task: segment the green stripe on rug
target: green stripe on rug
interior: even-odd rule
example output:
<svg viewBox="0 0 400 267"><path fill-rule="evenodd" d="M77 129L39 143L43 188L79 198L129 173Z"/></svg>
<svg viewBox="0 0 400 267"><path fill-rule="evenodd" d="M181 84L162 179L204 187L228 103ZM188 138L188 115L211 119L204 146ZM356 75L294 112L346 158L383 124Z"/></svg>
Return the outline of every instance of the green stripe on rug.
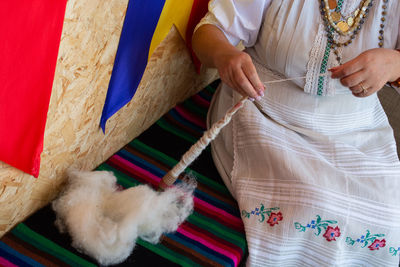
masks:
<svg viewBox="0 0 400 267"><path fill-rule="evenodd" d="M187 218L187 221L201 228L206 230L223 239L231 243L236 245L242 249L244 252L246 248L246 241L243 235L219 223L218 222L196 212L193 212L193 214ZM118 183L126 188L139 185L141 184L139 183L132 182L132 177L129 176L120 172L114 168L106 164L103 164L96 170L113 171L117 178Z"/></svg>
<svg viewBox="0 0 400 267"><path fill-rule="evenodd" d="M117 179L117 183L125 188L128 188L140 185L141 183L133 179L132 177L105 163L103 163L103 164L97 167L96 170L103 171L112 171L116 177Z"/></svg>
<svg viewBox="0 0 400 267"><path fill-rule="evenodd" d="M173 167L178 163L178 161L157 150L150 147L136 139L131 142L130 143L131 146L143 153L144 153L149 156L158 160L164 164L172 168ZM198 181L209 186L210 187L220 192L225 194L230 195L230 193L228 189L223 185L208 178L193 170L189 168L188 167L185 171L189 171L190 172L195 176Z"/></svg>
<svg viewBox="0 0 400 267"><path fill-rule="evenodd" d="M160 256L165 258L184 267L199 266L201 265L199 265L188 258L170 249L159 243L157 244L152 244L145 241L141 239L137 239L137 243L146 248L159 255Z"/></svg>
<svg viewBox="0 0 400 267"><path fill-rule="evenodd" d="M91 266L95 267L96 265L83 259L67 250L55 243L50 240L45 238L32 230L24 224L20 223L11 231L15 236L37 248L40 250L50 254L64 262L72 266Z"/></svg>
<svg viewBox="0 0 400 267"><path fill-rule="evenodd" d="M198 227L208 231L221 238L241 248L244 253L246 246L245 239L239 236L234 231L219 223L211 219L196 212L193 212L186 220ZM143 246L155 253L174 262L178 264L183 264L182 261L186 263L188 267L189 266L194 266L195 263L188 258L167 248L161 244L162 245L157 245L149 243L145 241L138 239L138 243ZM132 183L126 180L132 180L131 177L124 174L118 175L117 170L107 164L103 164L97 169L100 170L113 171L117 177L118 183L124 186L124 185L136 184Z"/></svg>
<svg viewBox="0 0 400 267"><path fill-rule="evenodd" d="M171 125L168 123L162 118L160 118L156 123L157 125L166 131L167 131L193 144L198 140L192 136L188 134L184 131L176 127Z"/></svg>
<svg viewBox="0 0 400 267"><path fill-rule="evenodd" d="M247 248L247 246L244 234L242 233L240 234L232 229L221 224L211 218L205 216L199 213L194 211L187 219L187 221L201 228L206 230L223 239L241 248L244 253Z"/></svg>
<svg viewBox="0 0 400 267"><path fill-rule="evenodd" d="M216 90L216 88L215 88L210 85L209 85L205 87L206 91L207 91L212 94L214 94Z"/></svg>
<svg viewBox="0 0 400 267"><path fill-rule="evenodd" d="M184 103L183 101L183 106L190 111L201 117L205 119L207 115L208 110L200 107L196 104L191 99L187 99Z"/></svg>

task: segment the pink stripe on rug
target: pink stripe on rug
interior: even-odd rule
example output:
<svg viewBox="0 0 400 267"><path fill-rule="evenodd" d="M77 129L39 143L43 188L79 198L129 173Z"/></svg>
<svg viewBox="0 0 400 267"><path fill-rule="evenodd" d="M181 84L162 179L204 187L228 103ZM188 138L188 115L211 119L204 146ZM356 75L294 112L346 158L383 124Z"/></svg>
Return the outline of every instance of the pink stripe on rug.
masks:
<svg viewBox="0 0 400 267"><path fill-rule="evenodd" d="M0 256L0 265L6 267L18 267L18 266L10 262L4 258Z"/></svg>
<svg viewBox="0 0 400 267"><path fill-rule="evenodd" d="M196 197L194 197L194 200L195 204L198 204L202 206L219 214L227 219L231 222L231 224L243 227L243 223L241 219L241 218L236 217L227 212L208 203Z"/></svg>
<svg viewBox="0 0 400 267"><path fill-rule="evenodd" d="M204 129L207 129L206 124L204 120L193 114L188 112L188 111L181 107L181 105L177 105L175 108L175 109L183 118Z"/></svg>
<svg viewBox="0 0 400 267"><path fill-rule="evenodd" d="M113 155L109 160L113 163L117 165L121 168L137 175L138 175L142 178L149 181L149 183L153 184L158 185L161 179L150 172L143 169L135 165L129 161L117 155Z"/></svg>
<svg viewBox="0 0 400 267"><path fill-rule="evenodd" d="M117 155L113 155L109 160L111 162L116 165L122 169L134 174L154 185L158 185L161 179L150 172L143 169L135 165L129 161ZM221 215L224 219L230 223L230 224L242 227L243 225L242 220L239 218L234 216L227 212L208 203L196 197L194 197L195 204L200 205L209 210L211 210L216 213Z"/></svg>
<svg viewBox="0 0 400 267"><path fill-rule="evenodd" d="M197 229L193 227L197 227L194 225L191 227L190 225L183 223L180 228L190 233L195 236L204 240L207 242L211 243L223 250L234 255L234 257L238 259L238 263L242 257L242 254L238 251L225 240L217 237L213 237L206 233L206 230L204 229L197 230Z"/></svg>
<svg viewBox="0 0 400 267"><path fill-rule="evenodd" d="M210 242L198 236L193 234L186 230L180 227L179 227L177 231L178 232L183 235L202 244L225 256L233 260L235 266L239 266L238 265L239 260L235 254L221 248L217 245Z"/></svg>
<svg viewBox="0 0 400 267"><path fill-rule="evenodd" d="M201 97L197 94L193 96L192 95L192 100L197 104L200 106L201 106L208 109L210 105L210 102Z"/></svg>

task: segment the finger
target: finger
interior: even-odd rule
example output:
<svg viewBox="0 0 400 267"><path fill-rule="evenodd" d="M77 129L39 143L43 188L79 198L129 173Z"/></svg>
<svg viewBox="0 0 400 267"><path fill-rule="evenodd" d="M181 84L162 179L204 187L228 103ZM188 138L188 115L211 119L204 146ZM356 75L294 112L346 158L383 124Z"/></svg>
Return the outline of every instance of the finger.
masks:
<svg viewBox="0 0 400 267"><path fill-rule="evenodd" d="M245 92L234 83L231 79L227 78L223 79L221 78L222 81L232 89L236 91L243 96L247 96L247 93ZM251 101L253 101L256 99L249 97L250 102Z"/></svg>
<svg viewBox="0 0 400 267"><path fill-rule="evenodd" d="M362 60L358 57L354 59L350 61L349 61L344 64L334 68L329 69L332 73L331 77L335 79L336 78L342 78L350 75L363 69L364 64L362 64Z"/></svg>
<svg viewBox="0 0 400 267"><path fill-rule="evenodd" d="M366 84L362 82L358 84L353 87L348 88L351 90L353 94L359 94L369 89L369 87L365 85Z"/></svg>
<svg viewBox="0 0 400 267"><path fill-rule="evenodd" d="M234 77L233 72L234 71L230 70L229 74L226 79L229 81L229 84L227 83L229 86L243 96L248 96L248 95L243 89L236 83L237 82L230 77ZM249 97L249 100L254 101L254 98Z"/></svg>
<svg viewBox="0 0 400 267"><path fill-rule="evenodd" d="M258 75L255 67L252 62L248 62L250 63L245 63L242 67L242 69L244 73L252 85L257 91L258 95L263 96L264 96L264 86L260 79Z"/></svg>
<svg viewBox="0 0 400 267"><path fill-rule="evenodd" d="M238 87L246 93L246 95L252 98L259 99L260 97L258 94L258 93L254 87L252 85L249 80L244 73L241 67L233 69L233 73L232 80L236 83Z"/></svg>
<svg viewBox="0 0 400 267"><path fill-rule="evenodd" d="M363 91L359 93L353 93L354 96L362 98L360 97L366 97L372 94L367 91L363 92L365 91Z"/></svg>
<svg viewBox="0 0 400 267"><path fill-rule="evenodd" d="M373 76L369 76L368 78L363 81L362 82L361 84L363 88L364 88L368 91L368 95L371 95L376 92L383 88L383 87L385 84L385 82L383 81L377 81L375 77Z"/></svg>
<svg viewBox="0 0 400 267"><path fill-rule="evenodd" d="M352 74L348 76L344 77L340 79L341 84L346 87L351 88L357 87L361 83L367 79L367 73L364 71L359 71L357 72ZM365 82L364 83L365 85Z"/></svg>
<svg viewBox="0 0 400 267"><path fill-rule="evenodd" d="M353 94L358 94L364 91L364 89L359 85L355 85L357 86L351 87L349 88Z"/></svg>
<svg viewBox="0 0 400 267"><path fill-rule="evenodd" d="M359 85L354 87L358 89L356 89L353 91L352 92L354 96L359 97L366 97L371 95L377 91L377 90L375 85L371 86L368 84L370 84L368 80L363 82Z"/></svg>
<svg viewBox="0 0 400 267"><path fill-rule="evenodd" d="M370 91L369 89L371 88L363 87L363 89L359 90L352 91L352 94L357 97L365 97L370 95Z"/></svg>
<svg viewBox="0 0 400 267"><path fill-rule="evenodd" d="M220 70L219 74L221 81L226 84L231 88L236 90L236 86L232 81L230 77L232 76L230 75L229 71L225 71L221 72Z"/></svg>
<svg viewBox="0 0 400 267"><path fill-rule="evenodd" d="M379 84L377 84L374 76L373 75L369 75L369 77L367 72L364 72L361 76L356 79L361 79L358 84L354 85L348 88L352 91L352 92L358 94L363 92L365 88L368 92L375 91Z"/></svg>

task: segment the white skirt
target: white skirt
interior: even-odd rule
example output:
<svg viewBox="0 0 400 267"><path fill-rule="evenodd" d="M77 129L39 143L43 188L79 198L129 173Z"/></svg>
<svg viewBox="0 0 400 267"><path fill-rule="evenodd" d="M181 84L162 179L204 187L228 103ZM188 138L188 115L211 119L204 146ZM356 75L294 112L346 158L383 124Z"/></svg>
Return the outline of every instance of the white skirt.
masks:
<svg viewBox="0 0 400 267"><path fill-rule="evenodd" d="M227 186L238 202L244 222L249 251L248 266L375 266L398 266L400 254L400 167L393 132L376 94L365 98L356 98L349 92L343 92L331 97L316 96L304 93L303 89L291 82L268 85L264 98L258 102L246 104L212 144L212 152L215 163ZM223 83L214 96L208 118L209 125L221 117L241 96ZM282 78L256 63L260 78L265 82Z"/></svg>

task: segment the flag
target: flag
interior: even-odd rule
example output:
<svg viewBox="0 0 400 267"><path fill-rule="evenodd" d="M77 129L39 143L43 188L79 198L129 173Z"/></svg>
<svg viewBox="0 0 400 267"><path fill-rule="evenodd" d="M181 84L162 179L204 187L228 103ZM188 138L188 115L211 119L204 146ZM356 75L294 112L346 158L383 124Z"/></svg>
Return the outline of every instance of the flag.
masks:
<svg viewBox="0 0 400 267"><path fill-rule="evenodd" d="M40 155L43 149L43 142L45 126L58 52L66 4L66 0L21 0L17 1L5 0L0 2L0 137L0 160L36 177L39 175Z"/></svg>
<svg viewBox="0 0 400 267"><path fill-rule="evenodd" d="M187 27L186 34L186 43L191 53L192 59L198 73L200 72L201 63L197 57L194 53L192 49L192 37L194 30L196 26L203 17L204 17L208 10L208 6L209 0L194 0L191 11Z"/></svg>
<svg viewBox="0 0 400 267"><path fill-rule="evenodd" d="M170 31L172 24L176 26L181 35L185 39L190 40L194 27L200 19L205 13L208 0L156 0L152 1L144 0L130 0L128 6L117 52L107 94L100 121L100 125L105 133L106 121L132 99L140 82L146 67L148 59L156 48Z"/></svg>

